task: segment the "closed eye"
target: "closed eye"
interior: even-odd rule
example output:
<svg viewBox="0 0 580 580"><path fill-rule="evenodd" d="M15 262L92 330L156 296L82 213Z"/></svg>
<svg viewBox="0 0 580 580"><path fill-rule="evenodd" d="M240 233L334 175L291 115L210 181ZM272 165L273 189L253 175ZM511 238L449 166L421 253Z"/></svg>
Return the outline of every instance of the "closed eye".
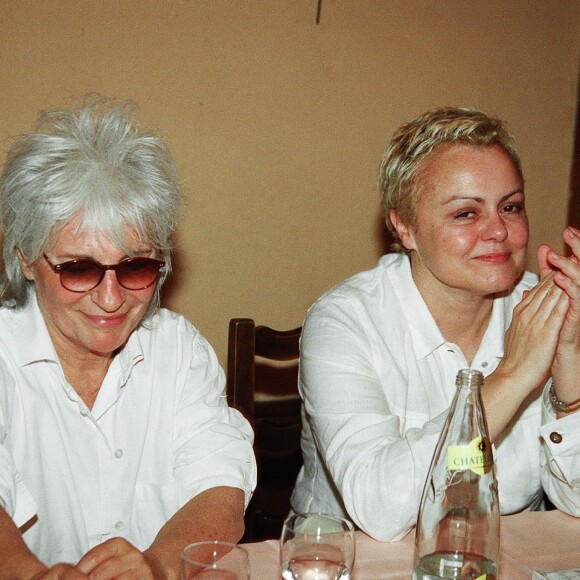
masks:
<svg viewBox="0 0 580 580"><path fill-rule="evenodd" d="M454 214L455 219L471 219L475 216L476 212L472 210L466 210L458 213Z"/></svg>

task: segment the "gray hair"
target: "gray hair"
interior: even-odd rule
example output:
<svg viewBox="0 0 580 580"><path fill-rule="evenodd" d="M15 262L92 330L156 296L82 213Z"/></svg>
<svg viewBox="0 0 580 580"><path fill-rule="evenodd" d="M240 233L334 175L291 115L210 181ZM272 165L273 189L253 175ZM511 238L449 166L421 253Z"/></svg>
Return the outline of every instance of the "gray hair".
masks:
<svg viewBox="0 0 580 580"><path fill-rule="evenodd" d="M126 250L126 227L132 229L141 241L152 246L166 264L158 281L147 316L159 308L161 287L171 268L171 238L177 223L179 191L174 163L165 145L157 136L141 129L135 118L136 106L128 101L121 102L93 95L85 100L78 111L50 111L40 114L34 133L21 137L9 150L5 167L0 180L0 215L4 237L3 256L4 268L0 278L0 302L22 308L27 302L31 282L24 277L17 255L18 249L31 264L41 257L50 238L75 217L80 217L82 230L104 233L120 248Z"/></svg>
<svg viewBox="0 0 580 580"><path fill-rule="evenodd" d="M421 193L421 171L427 160L446 144L462 144L478 148L499 146L507 153L523 182L523 173L520 159L516 149L515 140L507 130L504 123L499 119L472 108L462 108L444 107L428 111L398 129L394 134L382 157L379 169L378 184L389 230L398 239L397 233L391 222L389 214L391 209L395 209L403 221L409 225L415 225L417 203ZM406 252L401 243L395 243L392 249L399 252Z"/></svg>

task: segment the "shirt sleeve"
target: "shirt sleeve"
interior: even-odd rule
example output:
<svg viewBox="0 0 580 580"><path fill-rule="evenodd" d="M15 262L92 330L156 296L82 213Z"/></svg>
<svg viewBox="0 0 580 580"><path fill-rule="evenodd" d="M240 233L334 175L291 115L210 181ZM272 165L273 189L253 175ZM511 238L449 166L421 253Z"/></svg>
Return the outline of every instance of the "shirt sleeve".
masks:
<svg viewBox="0 0 580 580"><path fill-rule="evenodd" d="M543 443L543 453L541 459L541 471L542 485L553 504L559 509L576 517L580 517L580 413L573 413L558 420L547 393L551 382L547 382L542 399L542 425L540 431Z"/></svg>
<svg viewBox="0 0 580 580"><path fill-rule="evenodd" d="M391 353L383 351L376 353L376 345L371 344L368 337L373 331L362 326L373 321L361 323L356 314L336 307L324 307L318 304L311 309L304 326L301 342L300 387L306 414L311 426L318 451L350 517L362 530L379 541L399 540L415 525L422 490L434 449L447 416L447 411L423 424L422 428L405 429L405 418L394 413L386 397L373 361L374 356L392 358L393 380L401 380L400 389L407 390L403 371L396 373L397 367L405 362L396 360Z"/></svg>
<svg viewBox="0 0 580 580"><path fill-rule="evenodd" d="M36 514L37 510L36 504L16 468L14 464L11 456L4 444L6 437L6 431L4 426L0 421L0 505L8 514L13 520L16 526L20 527Z"/></svg>
<svg viewBox="0 0 580 580"><path fill-rule="evenodd" d="M235 487L244 490L246 507L256 484L256 465L253 449L253 432L249 423L238 411L228 406L225 391L225 377L214 351L204 338L198 333L193 336L190 364L186 382L179 398L175 434L175 451L174 466L176 479L189 491L191 498L208 489L219 486Z"/></svg>

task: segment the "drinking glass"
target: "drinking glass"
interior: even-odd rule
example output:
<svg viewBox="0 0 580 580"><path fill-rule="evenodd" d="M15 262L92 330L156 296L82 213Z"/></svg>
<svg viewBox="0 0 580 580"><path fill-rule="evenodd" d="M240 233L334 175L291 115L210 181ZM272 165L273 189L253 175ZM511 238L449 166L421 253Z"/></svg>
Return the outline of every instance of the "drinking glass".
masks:
<svg viewBox="0 0 580 580"><path fill-rule="evenodd" d="M352 523L347 519L337 516L319 513L308 513L304 514L293 514L287 517L283 526L280 545L280 558L281 572L284 580L349 580L354 562L355 550L354 528Z"/></svg>
<svg viewBox="0 0 580 580"><path fill-rule="evenodd" d="M180 558L179 580L250 580L250 569L248 553L244 548L235 544L221 541L203 541L190 544L183 549Z"/></svg>

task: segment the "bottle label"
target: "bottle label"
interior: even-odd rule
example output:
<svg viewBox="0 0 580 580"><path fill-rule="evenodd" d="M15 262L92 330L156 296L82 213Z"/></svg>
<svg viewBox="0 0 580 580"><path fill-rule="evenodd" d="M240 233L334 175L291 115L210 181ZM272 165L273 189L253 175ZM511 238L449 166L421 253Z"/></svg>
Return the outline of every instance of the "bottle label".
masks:
<svg viewBox="0 0 580 580"><path fill-rule="evenodd" d="M475 473L481 475L489 472L493 464L493 456L491 443L487 437L476 437L468 445L448 446L448 467L449 471L467 470L469 469Z"/></svg>

